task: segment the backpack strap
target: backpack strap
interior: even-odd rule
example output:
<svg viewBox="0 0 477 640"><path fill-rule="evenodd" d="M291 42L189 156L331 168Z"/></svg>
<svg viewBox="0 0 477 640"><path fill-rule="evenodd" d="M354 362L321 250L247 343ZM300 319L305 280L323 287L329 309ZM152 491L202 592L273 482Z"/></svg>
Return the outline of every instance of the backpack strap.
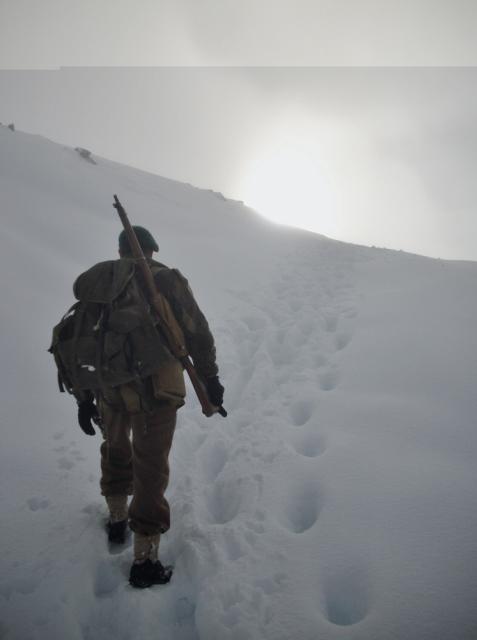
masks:
<svg viewBox="0 0 477 640"><path fill-rule="evenodd" d="M79 401L85 398L85 391L81 387L79 383L78 374L78 365L76 361L72 365L71 375L72 373L72 392L76 399ZM75 325L75 329L72 340L73 349L75 349L77 343L79 338L82 325L84 320L85 314L85 309L83 304L79 304L76 311L78 315L78 319Z"/></svg>
<svg viewBox="0 0 477 640"><path fill-rule="evenodd" d="M102 358L104 343L105 330L110 309L112 305L111 303L102 307L100 315L97 322L98 338L97 336L98 343L98 347L96 350L96 357L95 366L99 387L104 397L107 397L107 390L108 388L104 381L102 367Z"/></svg>

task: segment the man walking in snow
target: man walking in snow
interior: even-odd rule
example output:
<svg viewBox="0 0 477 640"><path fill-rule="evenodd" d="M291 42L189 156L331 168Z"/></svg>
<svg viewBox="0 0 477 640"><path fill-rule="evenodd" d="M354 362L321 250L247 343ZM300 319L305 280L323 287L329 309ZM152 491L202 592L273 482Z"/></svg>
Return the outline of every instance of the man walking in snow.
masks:
<svg viewBox="0 0 477 640"><path fill-rule="evenodd" d="M144 353L154 353L152 373L144 377L136 376L132 381L114 386L102 383L99 388L89 389L76 393L79 425L86 434L94 436L93 422L100 425L104 439L101 449L101 491L109 507L108 538L111 544L124 544L128 523L134 534L134 559L130 574L130 583L137 588L169 582L173 569L162 565L158 558L160 536L170 528L170 507L164 495L169 479L168 457L172 443L178 408L184 404L185 388L182 363L170 353L166 344L144 344L137 348L128 343L140 338L128 337L125 344L113 346L107 333L103 343L108 370L113 370L123 353L142 347ZM156 285L182 331L186 346L213 405L220 407L223 401L223 388L219 380L214 341L206 320L195 300L186 280L179 272L153 260L153 252L158 252L158 245L149 231L141 227L134 227L137 238L153 274ZM115 317L109 316L108 324L126 322L137 313L137 296L142 297L142 314L147 301L140 273L134 271L134 262L126 233L122 231L119 237L119 260L100 263L78 277L74 289L79 301L89 295L90 301L107 299L108 291L101 293L101 281L110 289L123 287L122 305ZM120 274L131 266L135 288L121 283ZM130 369L135 356L130 354ZM159 340L156 328L153 340ZM95 370L90 364L81 367ZM133 497L128 506L128 495ZM138 360L134 366L144 364Z"/></svg>

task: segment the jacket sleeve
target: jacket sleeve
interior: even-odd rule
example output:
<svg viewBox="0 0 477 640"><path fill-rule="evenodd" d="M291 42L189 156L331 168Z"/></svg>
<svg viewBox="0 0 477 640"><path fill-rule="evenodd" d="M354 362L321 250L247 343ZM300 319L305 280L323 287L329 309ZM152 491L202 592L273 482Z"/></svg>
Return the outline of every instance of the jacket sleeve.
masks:
<svg viewBox="0 0 477 640"><path fill-rule="evenodd" d="M214 340L207 321L196 301L185 277L176 269L168 269L158 273L155 278L157 288L167 299L178 322L183 331L186 342L186 346L191 356L198 375L204 380L218 374L218 368L216 362L216 352Z"/></svg>

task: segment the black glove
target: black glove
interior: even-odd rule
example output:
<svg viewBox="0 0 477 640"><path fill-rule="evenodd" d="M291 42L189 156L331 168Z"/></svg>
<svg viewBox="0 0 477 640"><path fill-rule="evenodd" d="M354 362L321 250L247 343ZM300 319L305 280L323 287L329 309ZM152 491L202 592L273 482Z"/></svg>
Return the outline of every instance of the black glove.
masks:
<svg viewBox="0 0 477 640"><path fill-rule="evenodd" d="M221 384L217 375L206 380L206 387L209 398L212 404L218 407L221 407L223 403L224 392L224 388Z"/></svg>
<svg viewBox="0 0 477 640"><path fill-rule="evenodd" d="M85 400L78 403L78 423L85 434L90 435L96 435L91 421L95 422L99 426L101 423L101 419L97 408L93 401L94 400Z"/></svg>

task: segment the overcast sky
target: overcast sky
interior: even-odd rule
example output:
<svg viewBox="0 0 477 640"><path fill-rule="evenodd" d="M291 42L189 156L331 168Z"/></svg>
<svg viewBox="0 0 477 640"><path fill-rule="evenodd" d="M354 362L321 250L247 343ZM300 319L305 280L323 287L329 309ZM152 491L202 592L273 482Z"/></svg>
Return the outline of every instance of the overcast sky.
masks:
<svg viewBox="0 0 477 640"><path fill-rule="evenodd" d="M114 2L70 4L68 0L0 2L0 61L4 71L0 71L0 121L69 145L87 147L97 154L239 199L280 221L296 224L347 241L396 248L444 258L477 259L476 181L473 175L477 157L477 68L470 66L476 62L477 3L472 1L370 2L244 1L239 5L233 1ZM71 68L42 71L64 65L116 65L115 69ZM168 63L172 68L121 68L121 64L152 66ZM334 68L295 66L334 63ZM440 68L417 67L428 63L448 65ZM221 68L199 67L205 64L223 64ZM375 68L358 68L358 64L374 64ZM275 66L225 66L262 64ZM381 65L413 65L404 68Z"/></svg>
<svg viewBox="0 0 477 640"><path fill-rule="evenodd" d="M67 0L0 0L0 65L4 68L39 68L63 66L146 66L169 65L345 65L472 65L477 63L477 4L474 0Z"/></svg>

